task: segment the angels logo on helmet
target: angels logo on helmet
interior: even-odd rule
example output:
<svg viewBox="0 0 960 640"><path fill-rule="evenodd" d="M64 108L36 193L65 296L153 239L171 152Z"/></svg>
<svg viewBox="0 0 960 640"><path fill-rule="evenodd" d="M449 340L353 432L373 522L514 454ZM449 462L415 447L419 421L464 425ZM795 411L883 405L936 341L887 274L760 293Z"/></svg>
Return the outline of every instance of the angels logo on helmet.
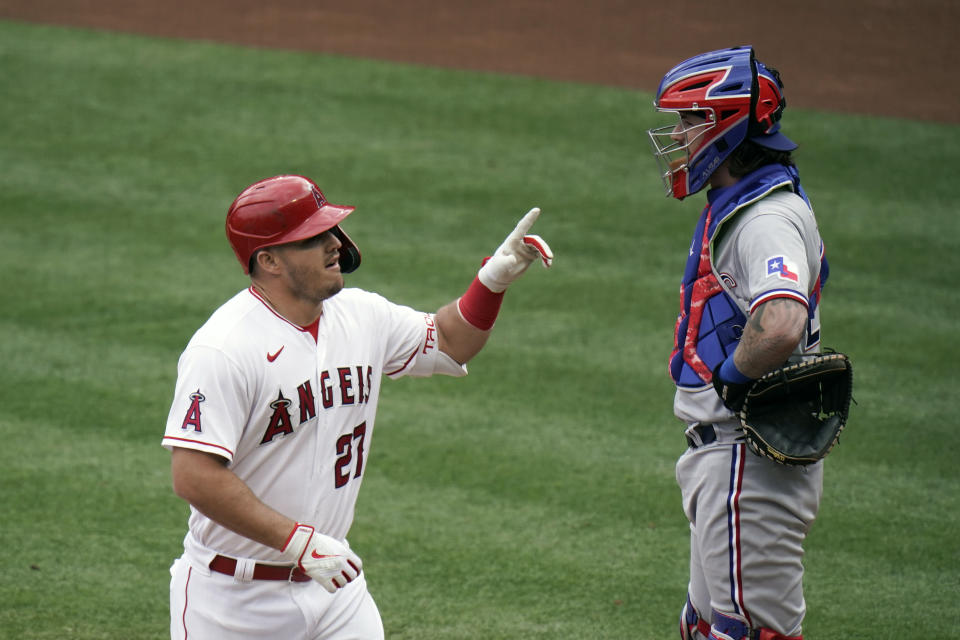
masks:
<svg viewBox="0 0 960 640"><path fill-rule="evenodd" d="M358 247L340 226L343 220L355 210L353 206L334 205L327 200L314 182L306 177L297 175L281 175L259 181L246 188L234 201L229 209L226 222L227 237L245 273L249 273L253 256L262 248L306 239L329 230L341 241L340 265L342 273L350 273L360 265L361 257Z"/></svg>

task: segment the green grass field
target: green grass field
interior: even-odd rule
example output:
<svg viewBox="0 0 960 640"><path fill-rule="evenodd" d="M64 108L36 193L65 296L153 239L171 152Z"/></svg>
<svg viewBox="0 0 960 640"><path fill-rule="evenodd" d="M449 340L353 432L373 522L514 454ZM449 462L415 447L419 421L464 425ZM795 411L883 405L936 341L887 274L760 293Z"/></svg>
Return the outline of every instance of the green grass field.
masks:
<svg viewBox="0 0 960 640"><path fill-rule="evenodd" d="M239 189L260 178L290 171L312 176L333 202L357 205L347 227L364 252L364 266L347 283L380 292L398 302L431 311L464 291L479 263L532 205L545 210L536 228L558 255L553 270L534 269L510 290L492 342L472 363L467 380L385 381L375 441L350 541L363 560L390 639L663 639L676 637L675 622L686 591L687 530L672 469L685 443L671 411L672 385L665 373L685 252L702 197L681 203L664 198L644 132L652 123L651 95L627 90L310 55L0 22L0 268L2 272L0 450L0 638L168 638L168 566L180 552L188 507L170 491L167 451L159 447L181 351L195 328L246 282L222 234L225 210ZM960 127L795 110L786 114L787 132L803 144L797 159L819 218L833 272L823 300L824 344L852 355L857 381L853 419L827 464L824 504L807 544L807 639L955 638L960 608L960 484L957 410L960 230L954 173L960 168Z"/></svg>

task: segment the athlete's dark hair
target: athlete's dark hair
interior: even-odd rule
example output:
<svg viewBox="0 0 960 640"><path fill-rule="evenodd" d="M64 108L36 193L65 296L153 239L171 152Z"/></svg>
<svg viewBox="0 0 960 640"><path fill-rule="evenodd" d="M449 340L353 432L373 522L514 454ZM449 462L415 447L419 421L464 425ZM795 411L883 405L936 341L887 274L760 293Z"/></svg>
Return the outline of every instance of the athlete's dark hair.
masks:
<svg viewBox="0 0 960 640"><path fill-rule="evenodd" d="M787 166L795 166L795 162L790 151L777 151L757 144L747 139L733 151L729 158L728 167L731 177L740 178L764 166L771 164L781 164Z"/></svg>

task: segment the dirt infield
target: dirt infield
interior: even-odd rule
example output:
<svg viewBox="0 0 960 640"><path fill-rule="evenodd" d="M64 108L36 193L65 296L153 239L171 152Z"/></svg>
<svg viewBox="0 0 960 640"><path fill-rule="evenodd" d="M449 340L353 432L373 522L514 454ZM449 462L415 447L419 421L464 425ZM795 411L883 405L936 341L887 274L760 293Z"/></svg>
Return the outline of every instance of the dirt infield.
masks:
<svg viewBox="0 0 960 640"><path fill-rule="evenodd" d="M0 18L73 25L154 35L214 40L266 47L318 51L439 66L543 76L556 79L654 90L662 74L677 61L699 52L739 44L754 44L761 60L782 70L789 104L809 108L960 123L960 84L951 68L960 51L954 32L960 24L960 4L952 0L812 0L774 4L748 0L730 4L722 12L692 0L656 3L648 0L356 0L346 2L295 0L43 0L0 0Z"/></svg>

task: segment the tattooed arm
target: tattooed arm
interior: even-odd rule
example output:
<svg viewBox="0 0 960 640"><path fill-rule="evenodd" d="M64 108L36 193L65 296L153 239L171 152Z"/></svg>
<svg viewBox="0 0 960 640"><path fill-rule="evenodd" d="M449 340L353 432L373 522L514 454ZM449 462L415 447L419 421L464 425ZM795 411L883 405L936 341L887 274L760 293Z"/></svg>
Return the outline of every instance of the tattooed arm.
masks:
<svg viewBox="0 0 960 640"><path fill-rule="evenodd" d="M752 378L758 378L776 368L783 365L796 348L803 335L807 319L807 308L796 300L785 298L777 298L761 304L750 316L739 344L734 354L734 363L739 371Z"/></svg>

